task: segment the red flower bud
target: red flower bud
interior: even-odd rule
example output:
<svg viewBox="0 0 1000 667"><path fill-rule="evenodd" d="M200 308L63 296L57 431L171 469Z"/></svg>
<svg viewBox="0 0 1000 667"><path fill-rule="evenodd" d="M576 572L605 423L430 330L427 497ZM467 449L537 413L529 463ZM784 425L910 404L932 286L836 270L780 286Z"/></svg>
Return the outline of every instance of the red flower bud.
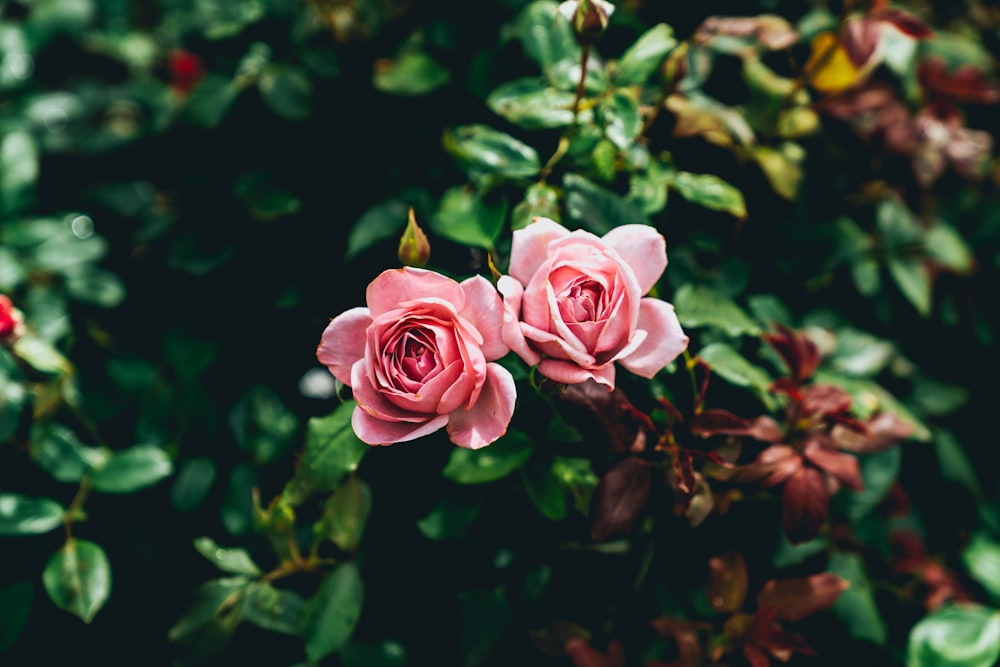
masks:
<svg viewBox="0 0 1000 667"><path fill-rule="evenodd" d="M167 63L171 89L177 93L183 95L190 93L198 84L204 76L205 72L202 60L195 54L183 49L173 49L167 55Z"/></svg>
<svg viewBox="0 0 1000 667"><path fill-rule="evenodd" d="M572 24L577 42L583 47L592 47L607 27L610 17L614 10L614 5L604 0L567 0L559 5L559 12Z"/></svg>

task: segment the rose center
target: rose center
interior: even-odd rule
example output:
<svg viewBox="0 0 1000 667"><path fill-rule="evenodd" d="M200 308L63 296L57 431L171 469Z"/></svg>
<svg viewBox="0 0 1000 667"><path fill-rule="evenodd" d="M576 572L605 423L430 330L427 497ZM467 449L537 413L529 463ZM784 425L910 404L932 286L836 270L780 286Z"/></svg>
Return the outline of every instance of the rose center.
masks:
<svg viewBox="0 0 1000 667"><path fill-rule="evenodd" d="M559 296L559 305L563 319L580 323L585 322L594 322L600 320L606 305L606 293L601 285L591 280L583 280L570 284Z"/></svg>
<svg viewBox="0 0 1000 667"><path fill-rule="evenodd" d="M435 352L421 332L412 332L407 334L401 342L401 350L398 352L400 367L405 375L412 380L423 380L431 370L435 368L437 361Z"/></svg>

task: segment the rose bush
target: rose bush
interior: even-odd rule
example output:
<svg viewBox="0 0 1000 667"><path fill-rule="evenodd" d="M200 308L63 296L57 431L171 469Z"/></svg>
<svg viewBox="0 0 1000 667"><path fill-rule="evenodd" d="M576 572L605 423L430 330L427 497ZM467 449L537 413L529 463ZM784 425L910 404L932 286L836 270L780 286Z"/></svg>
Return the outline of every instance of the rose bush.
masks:
<svg viewBox="0 0 1000 667"><path fill-rule="evenodd" d="M459 283L434 272L413 268L384 271L366 288L367 307L352 308L332 320L323 333L316 355L335 377L351 387L357 404L351 423L359 438L370 445L389 444L415 439L446 427L451 441L460 446L478 450L504 435L513 413L516 392L511 374L493 361L510 351L501 338L502 304L494 287L480 275Z"/></svg>
<svg viewBox="0 0 1000 667"><path fill-rule="evenodd" d="M672 305L656 298L644 298L660 277L667 264L664 238L652 227L634 224L617 227L600 238L581 229L572 232L548 218L536 218L530 225L513 233L509 274L499 279L498 288L504 297L503 341L529 365L538 365L539 372L557 382L576 384L592 379L612 390L615 384L615 361L636 375L651 378L687 348L688 338L680 326Z"/></svg>

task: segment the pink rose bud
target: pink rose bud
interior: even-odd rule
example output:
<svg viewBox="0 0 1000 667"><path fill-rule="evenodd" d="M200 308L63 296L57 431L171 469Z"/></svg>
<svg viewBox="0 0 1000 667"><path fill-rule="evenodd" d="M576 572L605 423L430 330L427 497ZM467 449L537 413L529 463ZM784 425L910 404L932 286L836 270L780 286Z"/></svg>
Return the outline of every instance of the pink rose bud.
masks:
<svg viewBox="0 0 1000 667"><path fill-rule="evenodd" d="M398 250L398 256L401 263L406 266L411 266L419 268L425 266L429 259L431 248L428 240L424 232L416 222L412 207L409 211L409 218L408 223L400 240Z"/></svg>
<svg viewBox="0 0 1000 667"><path fill-rule="evenodd" d="M0 344L12 344L20 338L24 332L23 316L20 310L14 307L12 301L5 295L0 294Z"/></svg>
<svg viewBox="0 0 1000 667"><path fill-rule="evenodd" d="M593 46L607 27L610 17L614 10L614 5L603 0L567 0L559 5L559 12L572 24L577 42L584 47Z"/></svg>
<svg viewBox="0 0 1000 667"><path fill-rule="evenodd" d="M445 427L452 443L474 450L489 445L505 433L513 413L516 393L512 374L495 362L510 351L502 339L503 305L491 282L478 275L460 283L431 271L409 267L385 271L369 284L366 293L367 307L352 308L333 319L323 333L316 355L335 377L351 387L357 404L351 422L357 437L368 444L383 445L416 439Z"/></svg>
<svg viewBox="0 0 1000 667"><path fill-rule="evenodd" d="M667 264L664 238L652 227L638 224L619 226L600 238L584 230L571 231L548 218L537 218L526 227L514 232L509 270L496 284L504 299L503 341L529 365L537 365L540 373L557 382L574 385L592 379L613 391L615 384L615 362L643 377L651 378L686 349L688 341L670 303L644 296L655 285Z"/></svg>

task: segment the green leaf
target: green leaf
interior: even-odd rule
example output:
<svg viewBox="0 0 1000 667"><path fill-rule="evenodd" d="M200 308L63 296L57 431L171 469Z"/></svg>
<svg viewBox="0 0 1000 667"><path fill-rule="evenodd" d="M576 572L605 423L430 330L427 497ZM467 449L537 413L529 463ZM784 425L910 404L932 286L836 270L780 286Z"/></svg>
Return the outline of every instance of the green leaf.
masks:
<svg viewBox="0 0 1000 667"><path fill-rule="evenodd" d="M0 590L0 655L4 652L17 640L24 628L29 617L34 595L34 587L31 581L19 581Z"/></svg>
<svg viewBox="0 0 1000 667"><path fill-rule="evenodd" d="M322 582L317 592L308 603L303 619L302 632L306 645L306 653L310 661L315 662L344 646L350 638L360 616L363 600L363 586L357 566L351 561L340 565Z"/></svg>
<svg viewBox="0 0 1000 667"><path fill-rule="evenodd" d="M446 84L450 79L450 73L425 52L411 49L405 49L396 59L383 59L375 62L374 67L373 85L377 89L390 94L413 96L424 95Z"/></svg>
<svg viewBox="0 0 1000 667"><path fill-rule="evenodd" d="M942 265L959 274L967 274L973 269L974 261L973 253L964 239L954 228L938 220L935 225L928 229L924 237L924 244L927 254Z"/></svg>
<svg viewBox="0 0 1000 667"><path fill-rule="evenodd" d="M92 475L92 479L95 490L107 493L131 493L152 485L172 474L173 468L171 460L163 450L153 445L138 445L124 450L113 452L104 464L96 468Z"/></svg>
<svg viewBox="0 0 1000 667"><path fill-rule="evenodd" d="M261 574L259 567L254 563L246 550L238 548L228 548L220 547L215 541L208 537L201 537L194 540L194 546L197 551L221 570L228 573L256 577Z"/></svg>
<svg viewBox="0 0 1000 667"><path fill-rule="evenodd" d="M776 568L781 569L800 564L810 558L826 551L829 545L827 538L822 536L813 539L799 544L792 544L783 531L779 531L777 542L772 558L772 565Z"/></svg>
<svg viewBox="0 0 1000 667"><path fill-rule="evenodd" d="M520 470L522 483L529 497L543 516L556 521L564 519L568 510L568 506L566 490L550 466L536 465L527 465Z"/></svg>
<svg viewBox="0 0 1000 667"><path fill-rule="evenodd" d="M246 602L241 610L242 618L261 628L275 632L296 636L301 633L306 604L300 595L290 590L277 588L266 582L251 585L245 597Z"/></svg>
<svg viewBox="0 0 1000 667"><path fill-rule="evenodd" d="M229 423L238 445L250 453L255 464L264 465L279 459L290 451L293 446L299 425L296 415L283 402L275 391L265 385L255 385L246 391L229 414Z"/></svg>
<svg viewBox="0 0 1000 667"><path fill-rule="evenodd" d="M29 364L36 370L43 373L70 373L73 368L72 363L56 349L52 344L45 340L29 333L23 336L14 343L13 348L15 354Z"/></svg>
<svg viewBox="0 0 1000 667"><path fill-rule="evenodd" d="M943 416L951 414L967 403L970 393L968 387L919 376L913 379L913 388L911 396L913 403L925 413L931 416Z"/></svg>
<svg viewBox="0 0 1000 667"><path fill-rule="evenodd" d="M696 328L711 326L718 328L730 336L750 335L755 336L760 335L761 330L757 323L729 298L723 294L705 286L688 283L676 291L673 301L680 322L686 327Z"/></svg>
<svg viewBox="0 0 1000 667"><path fill-rule="evenodd" d="M570 24L558 12L558 4L551 0L539 0L526 6L517 19L516 28L518 36L526 53L547 72L552 66L565 61L578 63L580 59L580 50L574 38Z"/></svg>
<svg viewBox="0 0 1000 667"><path fill-rule="evenodd" d="M541 168L541 163L535 149L507 134L484 125L475 124L456 127L445 132L443 142L445 149L457 159L473 178L480 178L493 175L511 178L530 178L538 174Z"/></svg>
<svg viewBox="0 0 1000 667"><path fill-rule="evenodd" d="M523 465L531 455L533 449L531 439L523 433L512 431L491 445L477 450L462 448L453 448L443 474L447 478L459 484L482 484L502 478Z"/></svg>
<svg viewBox="0 0 1000 667"><path fill-rule="evenodd" d="M477 667L486 663L493 648L503 635L510 620L510 611L506 598L500 590L470 590L460 593L459 601L463 623L460 641L460 666L465 667Z"/></svg>
<svg viewBox="0 0 1000 667"><path fill-rule="evenodd" d="M341 650L340 655L342 667L406 667L407 662L406 653L404 647L395 641L382 641L375 644L362 644L354 642L349 643Z"/></svg>
<svg viewBox="0 0 1000 667"><path fill-rule="evenodd" d="M234 191L244 202L252 216L259 220L266 222L297 212L301 207L301 201L290 188L280 182L277 176L268 171L256 170L245 173L234 185Z"/></svg>
<svg viewBox="0 0 1000 667"><path fill-rule="evenodd" d="M192 123L203 128L213 128L218 126L226 116L240 94L241 90L230 78L209 73L197 86L186 101L185 112Z"/></svg>
<svg viewBox="0 0 1000 667"><path fill-rule="evenodd" d="M975 534L962 553L962 561L972 577L979 582L994 600L1000 600L1000 545L982 532Z"/></svg>
<svg viewBox="0 0 1000 667"><path fill-rule="evenodd" d="M296 473L284 490L285 499L294 506L313 493L333 491L345 476L356 470L368 448L355 434L351 426L351 418L355 405L353 401L348 401L339 406L335 411L324 417L315 417L310 419L307 426L304 450Z"/></svg>
<svg viewBox="0 0 1000 667"><path fill-rule="evenodd" d="M951 431L936 430L934 434L933 443L941 474L943 479L960 485L967 489L975 496L981 498L983 494L976 471L966 452Z"/></svg>
<svg viewBox="0 0 1000 667"><path fill-rule="evenodd" d="M38 423L32 426L29 449L31 456L44 469L57 480L61 482L78 482L93 468L103 466L110 454L107 449L100 449L84 446L70 429L55 423Z"/></svg>
<svg viewBox="0 0 1000 667"><path fill-rule="evenodd" d="M24 406L28 403L30 395L27 389L14 378L20 378L20 373L14 365L16 363L6 349L0 348L0 442L4 442L16 431L20 424ZM4 367L8 363L13 366L9 369Z"/></svg>
<svg viewBox="0 0 1000 667"><path fill-rule="evenodd" d="M418 521L417 525L422 534L430 540L442 540L450 538L460 533L474 521L478 515L482 504L482 496L471 500L458 494L451 494L435 505L427 515Z"/></svg>
<svg viewBox="0 0 1000 667"><path fill-rule="evenodd" d="M659 67L665 58L676 46L677 42L673 35L673 30L669 25L661 23L648 30L626 51L618 62L615 77L615 83L622 85L643 84Z"/></svg>
<svg viewBox="0 0 1000 667"><path fill-rule="evenodd" d="M840 371L857 376L874 376L886 367L896 353L894 345L889 342L862 331L851 328L842 328L837 330L837 347L831 358L832 365Z"/></svg>
<svg viewBox="0 0 1000 667"><path fill-rule="evenodd" d="M214 461L207 457L199 457L185 461L180 469L172 486L170 495L172 504L177 511L183 513L192 511L201 505L216 479L216 467Z"/></svg>
<svg viewBox="0 0 1000 667"><path fill-rule="evenodd" d="M887 263L890 274L903 294L921 316L930 316L932 304L932 289L931 278L922 261L916 258L908 258L890 257Z"/></svg>
<svg viewBox="0 0 1000 667"><path fill-rule="evenodd" d="M648 224L648 220L634 204L617 194L594 184L581 176L568 171L564 176L563 183L567 193L566 206L569 218L584 228L598 235L604 235L615 227L628 224Z"/></svg>
<svg viewBox="0 0 1000 667"><path fill-rule="evenodd" d="M852 411L862 419L866 419L879 410L893 412L905 422L909 423L914 429L912 438L925 443L931 439L931 433L927 426L905 405L880 385L871 379L854 377L821 370L815 376L815 383L831 383L841 387L853 396Z"/></svg>
<svg viewBox="0 0 1000 667"><path fill-rule="evenodd" d="M902 449L898 447L893 447L884 451L872 454L858 456L864 486L863 490L845 493L847 517L853 522L857 522L867 515L882 501L897 478L901 467L902 457Z"/></svg>
<svg viewBox="0 0 1000 667"><path fill-rule="evenodd" d="M511 230L521 229L528 225L534 217L546 217L557 222L561 220L559 204L559 192L552 187L541 183L535 183L527 188L524 199L514 207L512 213Z"/></svg>
<svg viewBox="0 0 1000 667"><path fill-rule="evenodd" d="M330 496L324 504L323 516L314 526L315 537L328 539L344 551L353 553L357 550L372 506L372 494L367 484L356 476L351 476Z"/></svg>
<svg viewBox="0 0 1000 667"><path fill-rule="evenodd" d="M633 172L630 176L627 201L637 206L644 215L652 215L660 212L666 207L668 199L668 186L671 176L654 161L650 161L645 170Z"/></svg>
<svg viewBox="0 0 1000 667"><path fill-rule="evenodd" d="M793 319L788 309L782 301L775 294L760 294L748 297L748 306L753 315L767 330L777 323L792 327Z"/></svg>
<svg viewBox="0 0 1000 667"><path fill-rule="evenodd" d="M887 638L886 628L874 598L873 590L868 578L864 563L860 555L846 552L832 553L828 567L829 571L847 580L851 586L840 594L831 609L834 614L843 623L851 637L872 642L881 646L885 645Z"/></svg>
<svg viewBox="0 0 1000 667"><path fill-rule="evenodd" d="M557 456L553 461L551 468L552 473L574 495L574 508L582 514L588 515L593 492L600 480L592 469L590 459L582 458L561 457Z"/></svg>
<svg viewBox="0 0 1000 667"><path fill-rule="evenodd" d="M220 509L222 522L229 534L238 535L245 533L251 527L253 512L253 490L259 486L259 480L255 468L249 464L238 464L232 471L229 477L226 493Z"/></svg>
<svg viewBox="0 0 1000 667"><path fill-rule="evenodd" d="M574 120L572 108L575 96L573 92L558 90L550 86L542 79L533 77L518 79L504 83L491 92L486 102L490 109L512 123L526 129L532 130L536 129L565 127L572 124ZM580 122L589 122L591 114L589 111L579 117Z"/></svg>
<svg viewBox="0 0 1000 667"><path fill-rule="evenodd" d="M80 269L67 272L65 286L68 293L75 300L107 308L111 308L118 305L124 300L126 293L125 285L117 275L91 265Z"/></svg>
<svg viewBox="0 0 1000 667"><path fill-rule="evenodd" d="M599 122L603 128L606 136L620 151L629 149L643 127L637 100L634 96L624 91L619 90L608 96L602 98L597 108Z"/></svg>
<svg viewBox="0 0 1000 667"><path fill-rule="evenodd" d="M244 577L233 577L209 581L199 586L195 593L195 602L185 612L169 631L168 636L172 642L188 642L208 628L216 631L221 635L223 640L234 630L239 620L239 606L252 583Z"/></svg>
<svg viewBox="0 0 1000 667"><path fill-rule="evenodd" d="M905 204L896 197L887 197L881 200L876 211L876 225L883 238L885 245L890 249L896 252L921 244L922 233L919 221Z"/></svg>
<svg viewBox="0 0 1000 667"><path fill-rule="evenodd" d="M461 244L490 249L502 230L507 207L502 203L497 206L492 206L483 201L474 191L461 187L453 187L445 192L435 215L431 221L431 229L435 234Z"/></svg>
<svg viewBox="0 0 1000 667"><path fill-rule="evenodd" d="M0 494L0 535L21 535L46 533L63 524L64 510L61 505L47 498L33 498L19 494Z"/></svg>
<svg viewBox="0 0 1000 667"><path fill-rule="evenodd" d="M747 214L744 199L741 191L717 176L710 174L695 174L688 172L679 171L674 173L669 185L688 201L710 209L729 213L740 219L746 218Z"/></svg>
<svg viewBox="0 0 1000 667"><path fill-rule="evenodd" d="M726 343L714 342L704 347L698 354L710 366L711 370L732 384L752 388L760 400L770 409L774 407L774 399L769 390L772 380L768 373L759 367L754 365L735 349Z"/></svg>
<svg viewBox="0 0 1000 667"><path fill-rule="evenodd" d="M407 223L408 206L399 200L388 200L370 208L354 223L348 236L347 250L345 254L345 259L352 259L362 252L380 241L391 238L399 234Z"/></svg>
<svg viewBox="0 0 1000 667"><path fill-rule="evenodd" d="M263 71L258 81L258 86L265 103L273 112L290 120L303 120L309 117L311 113L311 105L312 85L310 79L298 68L282 65L268 65Z"/></svg>
<svg viewBox="0 0 1000 667"><path fill-rule="evenodd" d="M56 606L77 616L89 624L108 599L112 586L110 563L101 547L89 541L70 538L60 550L53 555L45 566L42 577L45 589Z"/></svg>
<svg viewBox="0 0 1000 667"><path fill-rule="evenodd" d="M29 205L33 199L34 187L39 171L39 160L38 149L33 138L27 131L16 130L0 136L0 215L10 214Z"/></svg>
<svg viewBox="0 0 1000 667"><path fill-rule="evenodd" d="M906 650L906 667L992 667L1000 656L1000 611L973 604L953 604L938 609L924 617L911 629Z"/></svg>

